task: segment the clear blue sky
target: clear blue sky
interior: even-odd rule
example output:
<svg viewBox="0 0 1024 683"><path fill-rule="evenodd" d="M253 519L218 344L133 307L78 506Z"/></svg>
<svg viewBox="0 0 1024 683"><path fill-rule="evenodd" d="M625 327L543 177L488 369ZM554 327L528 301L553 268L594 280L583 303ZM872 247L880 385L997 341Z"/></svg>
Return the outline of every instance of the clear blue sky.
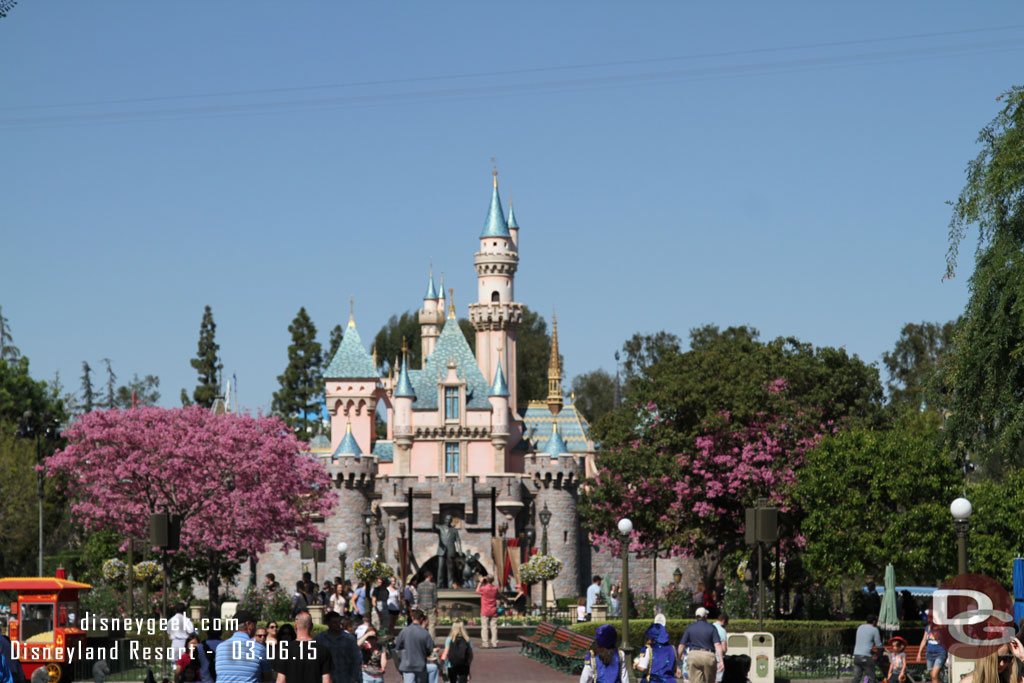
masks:
<svg viewBox="0 0 1024 683"><path fill-rule="evenodd" d="M460 316L476 288L472 260L489 202L491 157L497 157L503 199L513 199L522 230L517 298L547 317L557 309L567 376L614 364L613 353L634 332L667 329L681 336L702 323L754 325L765 338L790 334L819 345L841 346L876 363L907 321L948 320L963 310L974 242L965 247L958 279L942 282L950 199L956 198L980 128L998 111L997 95L1024 78L1024 7L1018 2L589 3L89 2L22 0L0 24L0 237L0 306L36 376L77 388L81 362L110 357L121 380L134 373L159 375L165 405L176 405L181 387L194 388L193 358L204 304L212 305L226 373L237 372L242 406L266 409L286 361L287 327L301 305L311 313L325 343L330 327L346 320L351 295L363 340L369 340L392 313L419 308L430 258L455 289Z"/></svg>

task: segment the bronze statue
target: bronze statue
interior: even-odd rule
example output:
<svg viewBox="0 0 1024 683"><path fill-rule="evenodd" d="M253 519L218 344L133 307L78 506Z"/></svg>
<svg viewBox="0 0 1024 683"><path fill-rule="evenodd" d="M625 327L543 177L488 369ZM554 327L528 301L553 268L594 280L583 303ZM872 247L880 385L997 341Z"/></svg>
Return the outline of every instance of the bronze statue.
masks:
<svg viewBox="0 0 1024 683"><path fill-rule="evenodd" d="M437 585L439 589L453 587L453 583L457 579L456 568L456 559L463 555L461 543L457 529L451 525L452 517L449 513L443 517L443 523L435 526L439 539L439 545L436 553L437 559Z"/></svg>

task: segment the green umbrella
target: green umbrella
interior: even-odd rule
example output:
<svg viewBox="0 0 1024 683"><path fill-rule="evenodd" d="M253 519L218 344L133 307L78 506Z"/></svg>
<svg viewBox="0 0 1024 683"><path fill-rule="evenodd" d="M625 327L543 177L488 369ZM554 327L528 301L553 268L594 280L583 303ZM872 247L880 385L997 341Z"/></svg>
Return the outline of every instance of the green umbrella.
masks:
<svg viewBox="0 0 1024 683"><path fill-rule="evenodd" d="M897 607L895 584L895 574L893 565L891 563L887 565L885 573L884 592L881 603L878 626L881 629L887 631L895 631L899 629L899 621Z"/></svg>

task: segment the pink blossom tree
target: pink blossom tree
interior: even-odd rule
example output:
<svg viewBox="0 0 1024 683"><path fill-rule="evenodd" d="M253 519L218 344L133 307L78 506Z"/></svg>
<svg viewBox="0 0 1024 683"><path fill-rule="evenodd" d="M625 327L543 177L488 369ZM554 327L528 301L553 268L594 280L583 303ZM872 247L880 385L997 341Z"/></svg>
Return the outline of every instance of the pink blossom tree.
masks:
<svg viewBox="0 0 1024 683"><path fill-rule="evenodd" d="M706 585L710 586L724 557L743 548L745 511L763 497L784 512L790 512L797 472L808 449L814 448L831 425L820 421L820 411L802 409L786 396L786 383L782 379L765 386L765 403L772 411L761 412L741 424L725 410L705 421L692 443L673 450L657 435L674 429L673 418L662 415L655 405L647 405L643 431L625 447L602 455L598 461L598 475L593 488L584 498L597 518L631 517L635 527L629 539L629 550L647 555L695 557ZM591 541L615 554L620 554L623 540L617 533L595 530ZM657 472L620 471L622 458L662 462ZM796 535L784 540L788 548L803 547L803 537Z"/></svg>
<svg viewBox="0 0 1024 683"><path fill-rule="evenodd" d="M300 454L304 446L279 419L230 414L217 415L200 407L173 409L142 407L128 410L93 411L80 417L65 433L68 445L46 460L47 475L57 477L70 502L72 515L89 530L110 529L128 538L149 539L149 514L164 511L182 518L180 549L170 554L176 568L190 567L208 585L211 609L217 609L221 578L245 559L266 550L269 543L282 543L286 549L304 540L323 541L325 537L313 519L328 514L336 502L327 470L314 458Z"/></svg>

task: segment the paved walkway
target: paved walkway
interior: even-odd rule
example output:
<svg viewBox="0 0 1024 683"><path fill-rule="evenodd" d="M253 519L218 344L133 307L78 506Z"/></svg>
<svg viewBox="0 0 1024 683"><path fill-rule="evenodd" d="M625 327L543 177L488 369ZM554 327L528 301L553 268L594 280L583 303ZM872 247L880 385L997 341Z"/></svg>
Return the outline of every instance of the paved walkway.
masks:
<svg viewBox="0 0 1024 683"><path fill-rule="evenodd" d="M472 668L472 682L477 683L548 683L567 683L571 681L578 683L580 677L565 674L519 654L519 644L511 641L499 641L499 648L489 649L479 648L479 641L475 639L474 646L474 656Z"/></svg>

